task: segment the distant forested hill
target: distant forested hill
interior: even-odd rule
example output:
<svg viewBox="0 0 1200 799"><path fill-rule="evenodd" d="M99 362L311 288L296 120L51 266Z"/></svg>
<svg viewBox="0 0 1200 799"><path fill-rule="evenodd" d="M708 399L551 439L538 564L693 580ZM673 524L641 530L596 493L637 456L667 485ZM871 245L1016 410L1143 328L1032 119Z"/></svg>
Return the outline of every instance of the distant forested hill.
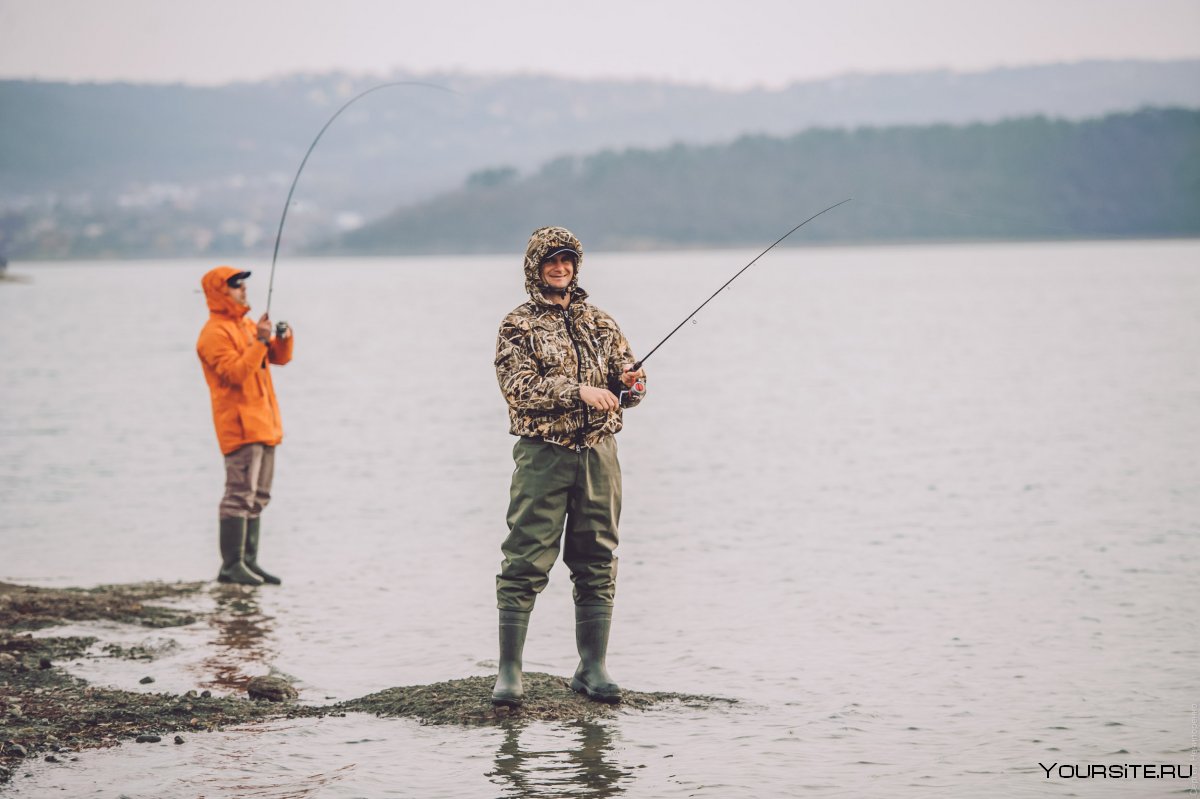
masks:
<svg viewBox="0 0 1200 799"><path fill-rule="evenodd" d="M769 242L807 216L847 196L856 201L804 229L803 242L849 242L969 239L1164 237L1200 235L1200 111L1143 110L1076 122L1035 117L989 124L810 130L790 137L749 136L721 146L678 146L654 150L607 151L586 157L556 159L525 180L498 172L491 181L485 175L456 192L403 209L327 245L324 249L358 253L512 251L538 225L559 224L572 228L596 249L759 244Z"/></svg>
<svg viewBox="0 0 1200 799"><path fill-rule="evenodd" d="M23 192L104 190L135 182L192 182L241 175L251 179L276 173L289 177L318 128L343 101L384 80L424 81L453 88L457 96L411 87L382 92L351 108L329 132L310 168L309 180L339 194L385 190L401 202L456 186L470 173L492 165L531 169L555 157L623 147L658 147L677 142L699 144L726 141L745 134L787 135L810 127L985 122L1038 114L1074 120L1147 106L1200 108L1200 60L1166 62L1102 61L1009 68L974 73L932 72L845 76L794 84L785 88L736 91L645 81L580 81L541 76L399 75L357 79L336 73L214 87L0 81L0 195Z"/></svg>
<svg viewBox="0 0 1200 799"><path fill-rule="evenodd" d="M1200 108L1200 60L1178 61L1103 61L1021 67L966 74L942 71L902 74L848 75L779 88L736 91L643 81L576 81L543 76L395 75L364 78L335 74L293 76L277 80L212 87L0 81L0 255L12 258L234 256L269 254L288 184L314 135L341 103L384 80L426 81L454 89L455 94L410 86L375 93L341 115L314 152L298 187L283 243L285 253L333 238L403 204L421 203L465 184L478 188L528 180L555 159L592 161L590 153L683 146L681 159L696 148L754 135L784 138L806 129L989 122L1034 115L1076 120L1147 107Z"/></svg>

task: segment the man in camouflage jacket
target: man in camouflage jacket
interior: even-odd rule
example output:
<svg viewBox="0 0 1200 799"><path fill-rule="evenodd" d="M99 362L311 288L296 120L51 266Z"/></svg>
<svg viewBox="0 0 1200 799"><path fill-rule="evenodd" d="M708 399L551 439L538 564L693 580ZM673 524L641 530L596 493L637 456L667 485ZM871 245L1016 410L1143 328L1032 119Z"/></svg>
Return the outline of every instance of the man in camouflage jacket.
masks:
<svg viewBox="0 0 1200 799"><path fill-rule="evenodd" d="M599 701L618 702L621 692L606 672L605 659L615 591L621 479L614 436L622 427L622 408L638 405L644 393L644 373L630 369L636 360L614 319L589 303L577 280L584 252L578 239L563 227L538 228L530 238L524 262L525 286L530 299L507 315L500 326L495 359L498 381L508 405L511 433L520 437L514 448L515 464L507 520L510 532L502 547L504 560L497 578L497 597L500 614L500 663L493 703L517 707L522 701L521 660L529 616L561 548L571 573L576 611L576 635L580 661L571 688Z"/></svg>

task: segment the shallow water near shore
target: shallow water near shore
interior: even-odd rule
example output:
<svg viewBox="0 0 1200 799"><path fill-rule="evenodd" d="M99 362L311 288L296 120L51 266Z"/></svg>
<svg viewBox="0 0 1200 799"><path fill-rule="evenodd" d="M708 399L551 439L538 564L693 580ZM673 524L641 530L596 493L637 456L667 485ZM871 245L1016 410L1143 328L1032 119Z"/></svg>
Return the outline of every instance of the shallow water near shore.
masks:
<svg viewBox="0 0 1200 799"><path fill-rule="evenodd" d="M29 763L3 792L16 796L711 796L1135 796L1187 791L1195 781L1048 779L1038 764L1196 763L1200 601L1200 242L1129 242L782 250L751 269L648 362L650 394L619 436L625 488L619 585L609 667L626 688L733 697L737 705L622 712L602 722L460 727L354 714L188 736L184 746L128 744L62 764ZM496 657L494 593L513 444L490 360L499 318L522 300L519 257L282 260L272 310L297 328L296 362L274 372L285 424L273 503L264 518L263 562L286 583L236 596L207 592L189 600L208 615L190 628L151 630L91 623L70 630L156 651L157 660L81 662L80 676L131 690L235 692L250 676L276 671L293 677L305 703L327 703L390 688L489 673ZM206 315L198 280L209 262L12 264L30 281L0 286L0 455L0 580L51 586L212 578L217 566L215 513L224 478L193 343ZM643 353L753 255L750 251L587 255L580 280ZM568 675L575 665L569 576L559 563L532 618L525 668ZM250 263L252 303L264 304L267 265Z"/></svg>

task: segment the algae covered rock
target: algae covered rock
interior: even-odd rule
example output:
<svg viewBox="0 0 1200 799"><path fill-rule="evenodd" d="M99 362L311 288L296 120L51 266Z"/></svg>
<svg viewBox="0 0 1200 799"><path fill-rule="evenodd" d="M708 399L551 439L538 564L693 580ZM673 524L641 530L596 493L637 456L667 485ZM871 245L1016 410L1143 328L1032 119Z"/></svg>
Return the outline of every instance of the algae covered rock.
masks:
<svg viewBox="0 0 1200 799"><path fill-rule="evenodd" d="M642 710L664 703L706 704L731 700L671 693L644 693L622 689L622 704L610 705L591 701L570 689L568 679L538 672L526 672L523 676L525 694L523 706L513 709L493 707L490 701L495 675L470 677L425 685L392 688L339 704L336 708L343 711L372 713L378 716L395 716L412 717L429 724L478 724L513 719L550 721L585 720L612 716L622 712Z"/></svg>

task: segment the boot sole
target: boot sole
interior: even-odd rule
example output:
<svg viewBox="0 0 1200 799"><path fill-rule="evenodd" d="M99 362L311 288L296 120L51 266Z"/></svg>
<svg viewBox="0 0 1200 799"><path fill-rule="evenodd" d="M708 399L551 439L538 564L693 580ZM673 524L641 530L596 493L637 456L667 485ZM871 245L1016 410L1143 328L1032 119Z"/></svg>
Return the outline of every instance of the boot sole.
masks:
<svg viewBox="0 0 1200 799"><path fill-rule="evenodd" d="M570 686L573 691L577 693L584 694L588 699L608 704L617 704L621 702L621 693L609 694L603 693L593 690L577 678L573 678Z"/></svg>
<svg viewBox="0 0 1200 799"><path fill-rule="evenodd" d="M218 576L217 582L221 584L228 584L254 586L259 586L265 584L260 580L252 580L254 581L236 579Z"/></svg>
<svg viewBox="0 0 1200 799"><path fill-rule="evenodd" d="M518 708L522 706L523 702L523 698L501 697L493 696L491 700L494 707L499 707Z"/></svg>
<svg viewBox="0 0 1200 799"><path fill-rule="evenodd" d="M278 585L282 583L281 579L271 574L266 572L259 567L257 563L245 562L244 565L247 571L254 575L265 584Z"/></svg>

